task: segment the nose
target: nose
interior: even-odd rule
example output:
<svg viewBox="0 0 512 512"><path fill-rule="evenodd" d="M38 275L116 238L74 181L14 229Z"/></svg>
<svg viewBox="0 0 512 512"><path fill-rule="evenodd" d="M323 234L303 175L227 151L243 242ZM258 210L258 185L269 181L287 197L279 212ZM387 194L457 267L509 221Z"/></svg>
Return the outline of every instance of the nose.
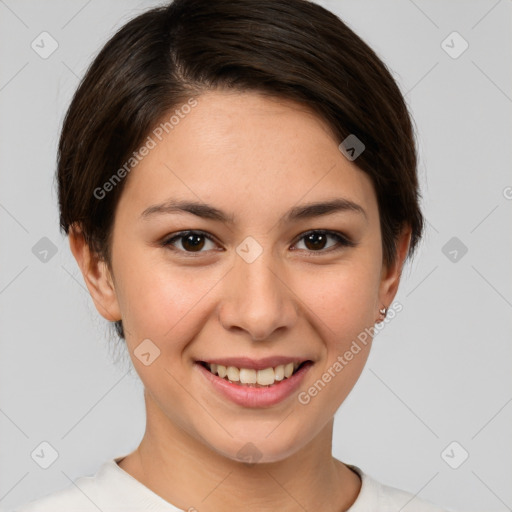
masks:
<svg viewBox="0 0 512 512"><path fill-rule="evenodd" d="M250 263L240 257L236 257L234 266L224 282L222 294L223 299L219 309L220 322L226 330L244 330L252 340L258 341L270 339L275 331L293 327L298 318L298 309L296 297L287 281L284 269L278 264L271 261L270 251L264 251L258 258Z"/></svg>

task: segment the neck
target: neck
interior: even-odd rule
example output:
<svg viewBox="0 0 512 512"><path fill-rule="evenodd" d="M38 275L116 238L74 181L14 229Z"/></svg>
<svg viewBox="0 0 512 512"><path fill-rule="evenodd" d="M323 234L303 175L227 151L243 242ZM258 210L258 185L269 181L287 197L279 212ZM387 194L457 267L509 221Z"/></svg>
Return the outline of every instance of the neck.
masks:
<svg viewBox="0 0 512 512"><path fill-rule="evenodd" d="M278 510L285 512L295 512L307 510L321 510L327 512L342 512L348 510L355 500L361 488L360 477L331 455L333 419L304 447L282 460L275 462L250 464L228 458L213 450L169 420L146 394L147 423L145 434L137 450L119 462L119 466L165 500L182 509L206 512L221 510L225 512L244 510L248 512L267 512Z"/></svg>

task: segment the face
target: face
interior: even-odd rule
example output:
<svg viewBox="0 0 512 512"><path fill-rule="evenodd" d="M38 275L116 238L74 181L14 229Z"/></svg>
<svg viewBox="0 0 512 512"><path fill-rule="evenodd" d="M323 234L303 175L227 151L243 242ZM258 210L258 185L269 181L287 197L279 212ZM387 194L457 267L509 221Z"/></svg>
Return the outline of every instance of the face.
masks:
<svg viewBox="0 0 512 512"><path fill-rule="evenodd" d="M313 440L327 425L356 382L367 360L371 338L349 360L344 356L365 329L373 326L383 305L389 306L398 287L399 267L383 268L378 206L371 180L339 151L338 142L324 122L297 103L269 98L253 92L238 93L215 91L197 97L197 103L130 173L116 210L112 242L112 285L109 289L107 273L98 275L97 286L89 286L99 311L110 321L122 318L129 352L158 420L178 426L208 449L238 461L240 448L255 445L262 463L283 459ZM197 362L229 362L227 358L249 358L244 364L234 364L252 370L261 359L277 357L290 362L311 361L294 375L265 389L229 384ZM194 213L177 209L177 202L204 203L215 209L195 208ZM313 203L330 203L338 201L338 208L303 209ZM249 380L259 373L242 370ZM407 244L406 239L399 254L403 258ZM319 378L324 384L311 391ZM264 368L279 366L263 361Z"/></svg>

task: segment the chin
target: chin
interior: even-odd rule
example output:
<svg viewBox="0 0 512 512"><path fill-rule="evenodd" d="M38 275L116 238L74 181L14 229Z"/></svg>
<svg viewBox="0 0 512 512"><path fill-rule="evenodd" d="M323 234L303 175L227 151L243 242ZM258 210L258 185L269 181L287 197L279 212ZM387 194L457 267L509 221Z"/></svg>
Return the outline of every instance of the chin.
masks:
<svg viewBox="0 0 512 512"><path fill-rule="evenodd" d="M246 430L245 435L239 437L229 438L229 446L211 446L213 450L225 458L248 465L252 465L279 462L286 459L298 451L300 447L287 432L283 431L285 435L280 436L275 432L271 434L267 437L267 429L262 429L256 434L251 436Z"/></svg>

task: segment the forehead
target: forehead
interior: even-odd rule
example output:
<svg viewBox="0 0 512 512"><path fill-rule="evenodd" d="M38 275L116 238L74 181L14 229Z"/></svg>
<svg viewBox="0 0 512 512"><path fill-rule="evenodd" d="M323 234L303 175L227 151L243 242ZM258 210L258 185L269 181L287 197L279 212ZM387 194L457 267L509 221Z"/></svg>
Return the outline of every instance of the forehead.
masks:
<svg viewBox="0 0 512 512"><path fill-rule="evenodd" d="M230 92L216 91L206 93L196 98L197 106L178 112L170 129L168 125L159 138L150 133L155 146L131 171L120 201L141 212L153 204L173 198L215 203L225 211L245 211L264 215L268 210L286 209L299 202L308 202L340 196L358 203L370 212L377 206L370 178L342 155L338 148L339 143L328 126L320 117L303 105L287 100L272 98L253 92Z"/></svg>

